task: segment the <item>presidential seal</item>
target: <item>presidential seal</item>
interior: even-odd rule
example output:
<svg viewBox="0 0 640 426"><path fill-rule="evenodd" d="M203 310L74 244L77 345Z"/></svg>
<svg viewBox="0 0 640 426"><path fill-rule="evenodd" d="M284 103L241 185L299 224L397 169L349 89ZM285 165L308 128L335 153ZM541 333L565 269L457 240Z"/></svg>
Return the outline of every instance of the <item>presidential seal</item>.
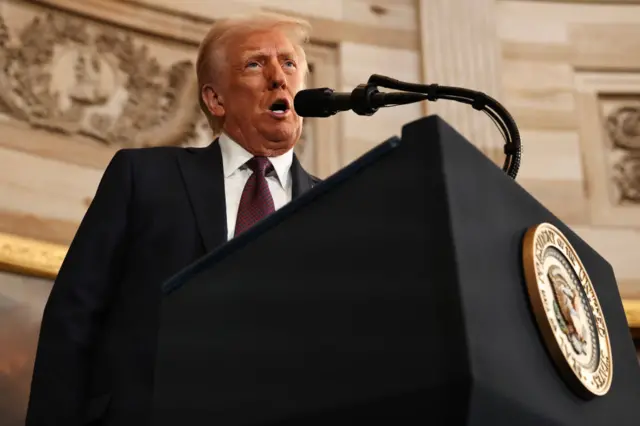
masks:
<svg viewBox="0 0 640 426"><path fill-rule="evenodd" d="M532 309L545 344L562 377L575 392L585 398L605 395L611 387L613 369L609 336L606 324L599 301L584 266L566 237L554 225L544 223L528 229L523 240L523 264L526 283Z"/></svg>

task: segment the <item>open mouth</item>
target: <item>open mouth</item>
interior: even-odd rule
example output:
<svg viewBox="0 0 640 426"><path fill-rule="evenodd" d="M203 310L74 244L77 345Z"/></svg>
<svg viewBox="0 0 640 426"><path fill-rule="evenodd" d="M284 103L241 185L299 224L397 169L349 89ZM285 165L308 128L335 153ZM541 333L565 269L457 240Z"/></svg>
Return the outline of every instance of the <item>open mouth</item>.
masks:
<svg viewBox="0 0 640 426"><path fill-rule="evenodd" d="M289 103L288 100L284 99L278 99L269 107L270 111L277 115L283 115L287 113L290 109Z"/></svg>

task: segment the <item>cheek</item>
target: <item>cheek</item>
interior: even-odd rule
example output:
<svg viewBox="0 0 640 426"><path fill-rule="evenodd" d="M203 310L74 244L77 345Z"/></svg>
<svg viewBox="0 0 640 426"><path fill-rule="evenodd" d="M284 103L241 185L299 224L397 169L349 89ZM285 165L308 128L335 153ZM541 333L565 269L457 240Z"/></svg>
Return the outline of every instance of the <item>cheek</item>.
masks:
<svg viewBox="0 0 640 426"><path fill-rule="evenodd" d="M237 85L227 94L228 104L227 108L236 111L244 111L259 108L260 100L262 96L262 92L258 88L245 85Z"/></svg>
<svg viewBox="0 0 640 426"><path fill-rule="evenodd" d="M304 78L303 77L301 73L297 72L291 72L291 73L287 75L287 85L289 86L290 90L294 92L294 93L302 89L303 89Z"/></svg>
<svg viewBox="0 0 640 426"><path fill-rule="evenodd" d="M297 92L304 89L304 82L303 78L299 77L295 77L292 83L292 85L295 89L296 93Z"/></svg>

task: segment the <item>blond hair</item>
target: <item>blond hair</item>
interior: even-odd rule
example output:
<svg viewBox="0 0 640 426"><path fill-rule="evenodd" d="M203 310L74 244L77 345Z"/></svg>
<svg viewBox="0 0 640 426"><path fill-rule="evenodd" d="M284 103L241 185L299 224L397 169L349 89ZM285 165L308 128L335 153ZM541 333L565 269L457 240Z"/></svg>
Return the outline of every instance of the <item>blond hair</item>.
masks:
<svg viewBox="0 0 640 426"><path fill-rule="evenodd" d="M224 18L215 22L202 41L199 47L196 64L196 71L198 82L198 97L201 109L206 116L214 136L218 136L221 132L224 124L224 119L211 114L202 97L202 89L205 84L210 83L211 77L220 78L225 60L225 50L226 44L232 36L276 29L283 31L292 43L299 57L299 65L303 70L305 81L308 71L308 66L303 46L308 40L311 27L307 21L283 15L263 12L256 14Z"/></svg>

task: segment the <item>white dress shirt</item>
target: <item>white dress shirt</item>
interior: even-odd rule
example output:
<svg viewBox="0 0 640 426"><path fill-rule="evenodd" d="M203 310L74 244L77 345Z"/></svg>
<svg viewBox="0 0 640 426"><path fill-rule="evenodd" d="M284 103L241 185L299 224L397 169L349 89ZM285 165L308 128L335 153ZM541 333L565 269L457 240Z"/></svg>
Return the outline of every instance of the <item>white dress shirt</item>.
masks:
<svg viewBox="0 0 640 426"><path fill-rule="evenodd" d="M247 167L246 162L253 158L252 154L247 151L223 132L219 138L223 166L228 239L233 239L236 221L241 196L247 181L253 172ZM267 175L267 180L276 211L292 199L292 176L290 171L293 158L293 148L286 153L276 157L268 157L275 171Z"/></svg>

